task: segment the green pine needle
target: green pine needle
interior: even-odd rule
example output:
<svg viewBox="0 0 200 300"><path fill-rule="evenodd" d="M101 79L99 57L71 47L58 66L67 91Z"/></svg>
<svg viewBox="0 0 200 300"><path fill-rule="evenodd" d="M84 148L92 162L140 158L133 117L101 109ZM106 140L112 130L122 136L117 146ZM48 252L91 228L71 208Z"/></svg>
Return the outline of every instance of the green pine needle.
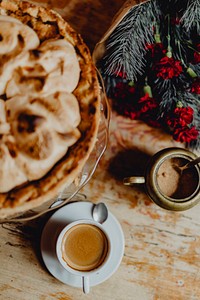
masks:
<svg viewBox="0 0 200 300"><path fill-rule="evenodd" d="M146 53L146 44L154 42L154 34L152 25L155 20L159 18L160 12L158 11L157 0L154 0L132 7L128 13L120 23L114 31L110 37L107 44L107 54L105 58L105 72L110 75L115 74L122 72L126 74L128 80L132 81L136 80L137 76L143 74L145 67L146 62L144 57Z"/></svg>
<svg viewBox="0 0 200 300"><path fill-rule="evenodd" d="M182 22L183 26L187 32L191 31L191 29L196 28L196 29L199 34L200 30L200 0L189 0L188 2L188 6L181 19L181 24Z"/></svg>
<svg viewBox="0 0 200 300"><path fill-rule="evenodd" d="M159 106L158 119L164 116L174 110L179 102L184 107L192 107L194 112L192 124L200 133L200 95L190 92L194 78L200 77L200 63L195 62L194 57L194 53L200 50L196 48L200 41L199 37L200 27L200 0L150 0L141 4L133 6L122 20L108 39L106 53L102 61L102 71L106 86L108 95L112 95L119 80L126 82L131 81L135 83L136 88L136 99L140 96L139 92L144 83L144 78L148 77L148 82L151 87L153 97L158 100ZM166 54L155 51L151 58L151 51L147 50L147 44L157 44L162 43L165 50L169 52L174 59L181 62L183 70L179 75L172 78L164 79L157 76L153 70L153 64ZM189 143L189 147L196 149L200 148L200 134L196 140ZM126 76L121 78L122 73Z"/></svg>

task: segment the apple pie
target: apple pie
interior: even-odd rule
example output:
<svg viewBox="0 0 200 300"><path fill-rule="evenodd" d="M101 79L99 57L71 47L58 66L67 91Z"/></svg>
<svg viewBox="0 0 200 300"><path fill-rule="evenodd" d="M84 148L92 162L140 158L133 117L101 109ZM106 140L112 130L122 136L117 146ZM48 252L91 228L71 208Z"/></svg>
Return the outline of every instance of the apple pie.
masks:
<svg viewBox="0 0 200 300"><path fill-rule="evenodd" d="M100 116L100 98L98 80L89 50L82 39L58 13L26 2L3 0L0 4L0 57L1 61L0 70L0 211L0 217L4 218L14 214L24 212L42 204L56 195L75 180L82 169L92 150L96 140Z"/></svg>

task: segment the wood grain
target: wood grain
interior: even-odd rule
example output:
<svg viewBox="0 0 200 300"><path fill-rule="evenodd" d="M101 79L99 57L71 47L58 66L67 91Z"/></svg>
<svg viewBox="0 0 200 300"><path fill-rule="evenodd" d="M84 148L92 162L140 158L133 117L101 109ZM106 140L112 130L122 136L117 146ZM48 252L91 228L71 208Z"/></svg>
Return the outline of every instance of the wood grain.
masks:
<svg viewBox="0 0 200 300"><path fill-rule="evenodd" d="M40 251L40 235L48 215L26 224L5 224L0 226L0 258L1 262L0 275L0 299L25 300L75 300L84 299L99 300L103 299L118 300L200 300L200 294L200 209L199 205L185 212L177 213L166 211L153 204L142 189L124 186L122 182L123 176L128 176L134 173L142 173L146 162L152 153L163 147L169 146L171 142L162 139L162 133L153 132L148 133L149 128L145 129L138 124L134 124L113 114L111 124L109 146L92 179L82 191L91 202L103 201L120 222L125 236L125 250L122 262L116 273L105 282L92 288L90 295L84 295L81 290L63 284L49 274L42 261ZM42 3L54 8L63 14L73 27L80 32L91 49L107 28L116 12L124 1L107 1L101 0L91 1L82 0L59 1L54 0ZM145 144L145 134L149 134L147 140L149 145Z"/></svg>

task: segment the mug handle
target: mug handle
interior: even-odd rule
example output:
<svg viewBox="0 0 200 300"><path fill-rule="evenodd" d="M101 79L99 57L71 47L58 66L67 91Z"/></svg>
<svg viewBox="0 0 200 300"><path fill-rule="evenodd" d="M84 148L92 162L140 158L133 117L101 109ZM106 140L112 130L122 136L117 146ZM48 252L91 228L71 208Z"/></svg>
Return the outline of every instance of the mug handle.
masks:
<svg viewBox="0 0 200 300"><path fill-rule="evenodd" d="M88 294L90 290L89 280L89 276L83 276L82 279L83 288L83 292L86 294Z"/></svg>
<svg viewBox="0 0 200 300"><path fill-rule="evenodd" d="M126 185L141 184L145 183L145 179L146 178L137 176L133 176L131 177L127 177L123 179L123 184Z"/></svg>

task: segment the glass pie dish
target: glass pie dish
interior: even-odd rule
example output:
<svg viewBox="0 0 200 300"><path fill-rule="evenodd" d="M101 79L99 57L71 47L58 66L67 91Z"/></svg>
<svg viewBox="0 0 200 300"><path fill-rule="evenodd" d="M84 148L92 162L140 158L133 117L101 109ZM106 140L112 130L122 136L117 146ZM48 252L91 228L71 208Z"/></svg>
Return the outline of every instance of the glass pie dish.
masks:
<svg viewBox="0 0 200 300"><path fill-rule="evenodd" d="M35 208L22 213L15 214L8 217L4 219L0 219L0 223L13 222L23 222L35 219L49 212L51 212L63 206L67 203L72 200L74 200L76 195L76 199L84 200L86 198L80 192L82 188L86 185L93 175L98 165L98 164L106 149L108 141L108 136L110 117L110 110L108 101L102 80L100 76L101 85L100 90L101 99L100 108L100 121L98 130L97 139L94 147L90 155L78 177L68 186L58 193L55 197Z"/></svg>

